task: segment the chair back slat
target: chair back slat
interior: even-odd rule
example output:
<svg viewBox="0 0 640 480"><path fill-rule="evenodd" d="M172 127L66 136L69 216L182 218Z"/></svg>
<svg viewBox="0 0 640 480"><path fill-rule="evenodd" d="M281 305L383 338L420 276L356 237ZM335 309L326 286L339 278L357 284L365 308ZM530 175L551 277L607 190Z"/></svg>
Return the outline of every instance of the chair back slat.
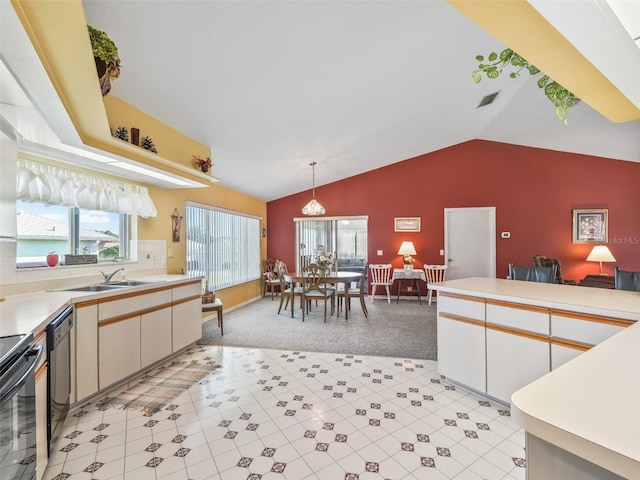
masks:
<svg viewBox="0 0 640 480"><path fill-rule="evenodd" d="M425 264L424 267L425 272L427 281L427 283L434 283L441 282L445 281L447 267L449 266L445 265L433 265Z"/></svg>
<svg viewBox="0 0 640 480"><path fill-rule="evenodd" d="M325 280L325 270L322 270L316 263L312 263L302 269L303 285L305 295L313 294L326 295L327 291Z"/></svg>
<svg viewBox="0 0 640 480"><path fill-rule="evenodd" d="M369 264L369 269L371 276L370 280L372 284L386 284L390 283L392 268L392 264Z"/></svg>

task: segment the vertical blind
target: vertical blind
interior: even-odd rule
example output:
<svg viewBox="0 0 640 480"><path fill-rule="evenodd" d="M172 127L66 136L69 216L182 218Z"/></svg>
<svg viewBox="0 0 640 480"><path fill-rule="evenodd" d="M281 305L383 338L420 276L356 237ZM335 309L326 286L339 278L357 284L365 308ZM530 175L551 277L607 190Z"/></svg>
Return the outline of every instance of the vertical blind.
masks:
<svg viewBox="0 0 640 480"><path fill-rule="evenodd" d="M260 275L260 222L258 218L222 210L202 205L189 204L186 208L187 256L187 275L192 276L203 276L208 283L210 289L219 289L258 279Z"/></svg>

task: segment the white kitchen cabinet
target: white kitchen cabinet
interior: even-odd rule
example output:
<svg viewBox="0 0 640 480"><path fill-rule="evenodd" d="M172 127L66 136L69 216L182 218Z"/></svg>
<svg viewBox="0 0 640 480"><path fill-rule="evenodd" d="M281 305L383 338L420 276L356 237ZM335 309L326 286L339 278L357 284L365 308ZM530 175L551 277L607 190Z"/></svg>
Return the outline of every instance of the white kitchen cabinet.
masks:
<svg viewBox="0 0 640 480"><path fill-rule="evenodd" d="M99 300L98 320L101 321L129 314L133 312L141 312L147 309L154 309L162 306L171 304L171 287L165 286L149 291L143 291L124 294L112 297L108 297Z"/></svg>
<svg viewBox="0 0 640 480"><path fill-rule="evenodd" d="M43 331L40 335L36 336L35 341L42 349L41 359L36 367L35 376L36 418L36 480L40 480L43 476L48 462L48 435L47 431L48 413L48 365L46 359L47 355L46 340L46 331Z"/></svg>
<svg viewBox="0 0 640 480"><path fill-rule="evenodd" d="M451 380L483 393L486 392L485 332L485 308L484 299L473 297L455 296L444 293L439 296L438 305L437 333L438 343L438 369L440 374Z"/></svg>
<svg viewBox="0 0 640 480"><path fill-rule="evenodd" d="M486 318L487 378L487 394L506 403L510 403L511 395L518 389L539 378L550 371L550 345L549 340L550 318L550 309L502 301L487 300Z"/></svg>
<svg viewBox="0 0 640 480"><path fill-rule="evenodd" d="M557 339L551 338L551 369L553 370L575 358L591 347L587 345L580 345L574 342L567 342Z"/></svg>
<svg viewBox="0 0 640 480"><path fill-rule="evenodd" d="M98 325L97 321L98 309L98 300L78 303L74 304L74 323L71 333L71 392L70 403L74 404L97 392L99 388L98 381Z"/></svg>
<svg viewBox="0 0 640 480"><path fill-rule="evenodd" d="M16 196L16 161L18 157L17 148L17 142L8 136L2 131L0 131L0 151L2 152L3 166L3 174L0 178L0 216L3 220L0 224L0 237L17 238L17 225L15 220L17 215Z"/></svg>
<svg viewBox="0 0 640 480"><path fill-rule="evenodd" d="M172 303L173 307L172 316L172 332L173 352L176 352L202 338L202 307L201 294L202 284L200 278L198 280L172 289Z"/></svg>
<svg viewBox="0 0 640 480"><path fill-rule="evenodd" d="M499 327L487 324L486 338L487 356L487 389L486 393L490 396L506 403L511 403L511 395L517 390L548 373L550 369L550 349L548 337L538 334Z"/></svg>
<svg viewBox="0 0 640 480"><path fill-rule="evenodd" d="M525 305L511 302L492 300L486 300L486 322L492 324L541 334L548 337L550 330L550 309L548 308Z"/></svg>
<svg viewBox="0 0 640 480"><path fill-rule="evenodd" d="M172 337L173 351L176 352L202 338L201 304L201 300L199 296L198 298L190 300L183 300L173 304L172 321Z"/></svg>
<svg viewBox="0 0 640 480"><path fill-rule="evenodd" d="M99 336L99 388L103 389L139 371L141 367L140 354L141 348L140 314L129 317L120 317L113 320L107 320L98 324Z"/></svg>
<svg viewBox="0 0 640 480"><path fill-rule="evenodd" d="M551 310L551 368L555 369L583 352L625 329L635 322L626 320L559 310Z"/></svg>
<svg viewBox="0 0 640 480"><path fill-rule="evenodd" d="M171 355L172 351L172 309L170 305L166 307L146 312L140 315L141 329L141 367L143 368L165 357Z"/></svg>

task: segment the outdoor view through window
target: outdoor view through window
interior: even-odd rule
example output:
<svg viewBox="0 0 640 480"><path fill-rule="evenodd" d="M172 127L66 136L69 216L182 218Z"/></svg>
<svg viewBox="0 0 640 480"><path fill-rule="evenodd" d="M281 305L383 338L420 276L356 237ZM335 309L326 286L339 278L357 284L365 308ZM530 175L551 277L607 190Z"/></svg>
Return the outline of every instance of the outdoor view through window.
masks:
<svg viewBox="0 0 640 480"><path fill-rule="evenodd" d="M60 263L64 263L65 254L88 255L97 255L97 261L110 261L125 256L121 244L123 235L129 232L121 232L121 225L128 225L128 216L123 214L79 209L75 207L69 207L17 201L17 268L47 266L47 255L54 252L59 255Z"/></svg>

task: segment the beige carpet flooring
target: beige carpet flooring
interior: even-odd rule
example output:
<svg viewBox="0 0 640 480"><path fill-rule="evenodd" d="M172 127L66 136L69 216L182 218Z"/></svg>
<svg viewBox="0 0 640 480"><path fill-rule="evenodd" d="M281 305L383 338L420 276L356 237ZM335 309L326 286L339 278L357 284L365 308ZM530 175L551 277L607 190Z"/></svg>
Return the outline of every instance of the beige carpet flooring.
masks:
<svg viewBox="0 0 640 480"><path fill-rule="evenodd" d="M436 302L430 306L423 300L421 306L417 300L401 299L398 305L394 297L391 304L377 297L373 304L367 298L368 318L364 316L358 300L352 301L352 308L348 321L343 316L327 316L327 322L323 323L323 308L321 304L313 307L311 313L305 315L305 322L301 322L301 312L298 304L294 311L294 319L290 315L290 310L284 310L278 315L279 296L274 301L269 296L224 314L224 337L220 333L216 319L203 323L203 337L199 344L321 352L437 360L436 323Z"/></svg>

